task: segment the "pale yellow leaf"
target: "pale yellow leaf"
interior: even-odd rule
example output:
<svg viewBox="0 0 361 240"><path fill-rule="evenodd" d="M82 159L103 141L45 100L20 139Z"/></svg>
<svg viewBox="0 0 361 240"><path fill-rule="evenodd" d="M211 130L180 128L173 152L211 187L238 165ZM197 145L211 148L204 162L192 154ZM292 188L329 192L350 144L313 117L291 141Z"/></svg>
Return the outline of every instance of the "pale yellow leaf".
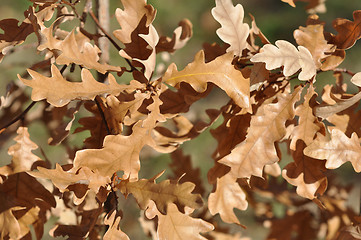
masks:
<svg viewBox="0 0 361 240"><path fill-rule="evenodd" d="M110 73L108 76L109 84L101 83L95 80L90 71L86 69L82 69L81 74L82 82L69 82L62 76L58 68L54 65L51 66L52 77L46 77L30 69L27 70L33 80L28 80L24 79L18 75L18 77L24 84L33 88L31 97L33 101L39 101L45 99L51 104L57 107L61 107L76 99L87 100L93 100L97 95L108 94L118 95L125 87L118 84L115 78Z"/></svg>
<svg viewBox="0 0 361 240"><path fill-rule="evenodd" d="M163 77L163 81L168 84L178 88L181 82L187 82L198 92L204 92L207 88L207 83L209 82L213 83L226 92L229 97L233 99L235 103L241 107L246 108L250 106L249 100L250 90L250 83L249 79L244 78L241 72L235 69L231 63L233 59L233 54L229 53L223 55L208 63L204 63L204 52L202 50L196 54L194 61L181 71L177 71L175 64L170 65Z"/></svg>
<svg viewBox="0 0 361 240"><path fill-rule="evenodd" d="M248 128L246 139L235 147L230 154L219 160L219 162L231 167L230 174L237 178L249 177L252 175L262 177L262 172L265 165L273 164L279 160L274 144L275 142L280 140L285 136L286 132L285 124L287 120L293 119L295 112L294 105L299 99L302 87L297 87L291 95L286 89L285 92L277 94L278 103L272 103L266 102L260 106L255 115L252 116L249 129Z"/></svg>
<svg viewBox="0 0 361 240"><path fill-rule="evenodd" d="M216 31L217 35L226 43L230 44L230 46L227 50L227 52L233 52L237 56L242 56L242 50L246 48L247 44L246 40L249 34L249 27L247 23L243 23L244 15L244 10L242 4L233 5L231 0L216 0L216 6L212 10L212 14L215 19L221 24L221 28Z"/></svg>
<svg viewBox="0 0 361 240"><path fill-rule="evenodd" d="M124 10L117 8L115 14L116 18L118 22L121 27L121 29L116 30L112 33L123 43L127 43L131 42L131 35L138 25L145 14L147 19L146 26L149 26L153 21L155 17L156 11L152 6L147 4L147 0L121 0L124 7Z"/></svg>
<svg viewBox="0 0 361 240"><path fill-rule="evenodd" d="M352 133L351 138L349 138L341 131L337 129L332 129L331 134L331 138L328 142L326 138L316 138L316 140L304 149L304 154L311 157L319 159L326 159L326 168L331 169L335 169L339 167L343 164L349 161L353 167L356 172L361 172L361 148L359 139L356 133Z"/></svg>
<svg viewBox="0 0 361 240"><path fill-rule="evenodd" d="M290 76L294 74L300 69L302 69L298 76L299 80L308 80L315 76L316 72L316 66L313 59L312 55L308 49L302 46L298 46L298 49L290 43L284 40L277 40L275 46L271 44L267 44L262 47L259 53L255 54L251 59L252 62L262 62L266 63L266 69L271 70L278 68L283 66L283 73L286 77Z"/></svg>
<svg viewBox="0 0 361 240"><path fill-rule="evenodd" d="M157 209L155 204L151 201L145 213L148 219L153 219L156 215L158 218L157 239L162 240L170 240L168 239L177 240L205 240L207 239L200 235L201 232L208 232L214 229L213 225L201 219L196 219L189 216L193 211L193 209L189 209L186 213L179 212L175 204L171 203L168 204L168 211L166 215L161 214Z"/></svg>
<svg viewBox="0 0 361 240"><path fill-rule="evenodd" d="M354 84L359 87L361 87L361 72L356 73L354 76L353 75L350 81Z"/></svg>
<svg viewBox="0 0 361 240"><path fill-rule="evenodd" d="M239 220L234 213L233 210L235 208L242 210L246 210L248 206L248 203L246 199L246 195L244 191L240 187L235 178L230 175L231 174L227 174L222 177L217 179L217 187L215 192L210 194L208 200L208 206L209 210L212 215L219 213L222 220L227 223L233 223L240 224Z"/></svg>

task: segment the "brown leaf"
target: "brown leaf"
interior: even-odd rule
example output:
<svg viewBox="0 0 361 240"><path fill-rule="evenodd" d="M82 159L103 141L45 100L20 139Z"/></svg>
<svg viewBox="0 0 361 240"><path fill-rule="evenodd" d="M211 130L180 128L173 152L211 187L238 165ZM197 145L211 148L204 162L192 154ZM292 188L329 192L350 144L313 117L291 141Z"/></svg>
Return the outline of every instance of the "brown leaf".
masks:
<svg viewBox="0 0 361 240"><path fill-rule="evenodd" d="M154 201L156 205L158 210L163 214L167 214L167 207L170 203L174 203L178 207L179 211L184 212L184 207L190 207L194 209L200 208L203 203L201 196L198 194L191 194L195 187L195 184L190 182L185 182L181 184L177 183L174 183L169 180L165 180L159 183L155 183L155 179L141 179L134 182L129 182L129 180L123 180L118 184L116 186L126 197L129 193L133 195L141 209L145 210L148 205L150 200Z"/></svg>
<svg viewBox="0 0 361 240"><path fill-rule="evenodd" d="M246 139L235 147L230 154L219 160L219 162L228 166L231 167L231 175L237 178L249 177L252 175L262 177L262 172L265 165L273 164L279 160L274 144L277 141L281 140L286 134L285 122L294 118L294 103L299 100L302 87L297 87L291 95L287 90L284 92L277 95L278 103L271 103L265 102L259 107L255 115L252 116Z"/></svg>
<svg viewBox="0 0 361 240"><path fill-rule="evenodd" d="M229 53L221 56L208 63L204 63L204 52L201 51L196 54L194 61L187 66L184 70L178 71L175 64L170 65L163 77L163 81L168 84L177 88L179 88L180 82L187 82L198 92L204 92L207 88L207 82L212 82L227 93L227 95L235 101L240 107L247 108L250 106L249 99L249 79L245 79L240 71L236 70L232 64L233 55Z"/></svg>
<svg viewBox="0 0 361 240"><path fill-rule="evenodd" d="M28 210L35 206L39 206L44 211L56 206L56 203L53 195L41 184L34 178L30 176L24 172L11 175L0 186L0 212L4 211L15 206L26 207Z"/></svg>
<svg viewBox="0 0 361 240"><path fill-rule="evenodd" d="M158 220L157 235L159 240L165 240L169 239L180 240L204 240L206 239L199 234L202 232L208 232L214 229L213 225L201 219L193 218L189 216L193 211L193 209L189 209L184 213L179 212L176 205L172 203L169 203L167 208L168 210L166 215L164 215L158 211L154 202L150 202L149 206L145 213L147 218L151 219L157 216Z"/></svg>
<svg viewBox="0 0 361 240"><path fill-rule="evenodd" d="M353 15L354 21L351 21L347 19L343 19L339 18L334 20L333 22L333 26L336 30L339 33L333 38L332 43L336 45L338 49L348 49L352 47L355 43L357 40L361 38L361 10L353 11Z"/></svg>
<svg viewBox="0 0 361 240"><path fill-rule="evenodd" d="M156 51L157 53L165 51L171 53L183 47L193 35L193 31L192 30L193 26L191 22L187 19L184 19L178 23L179 27L176 28L173 33L173 37L171 38L165 36L161 36L158 42L156 47Z"/></svg>
<svg viewBox="0 0 361 240"><path fill-rule="evenodd" d="M58 68L54 65L51 66L52 77L46 77L32 70L28 69L28 73L32 76L33 80L28 80L21 78L19 74L18 77L24 84L33 88L32 95L32 101L39 101L45 99L51 104L57 107L61 107L76 99L87 100L87 99L92 100L98 95L105 94L111 94L116 95L120 93L125 87L117 83L115 78L110 74L108 75L109 79L109 84L104 84L96 81L88 69L83 68L81 72L82 82L80 83L67 81L61 74Z"/></svg>

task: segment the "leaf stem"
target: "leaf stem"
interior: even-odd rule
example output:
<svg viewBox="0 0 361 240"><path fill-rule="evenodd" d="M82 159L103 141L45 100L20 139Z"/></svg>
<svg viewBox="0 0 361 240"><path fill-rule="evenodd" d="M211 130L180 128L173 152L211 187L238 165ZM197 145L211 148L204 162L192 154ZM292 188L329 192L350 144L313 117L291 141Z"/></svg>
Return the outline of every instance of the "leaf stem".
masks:
<svg viewBox="0 0 361 240"><path fill-rule="evenodd" d="M32 101L32 102L21 114L16 117L11 121L4 126L0 129L0 133L4 131L7 128L19 120L24 118L25 114L38 102L36 101Z"/></svg>

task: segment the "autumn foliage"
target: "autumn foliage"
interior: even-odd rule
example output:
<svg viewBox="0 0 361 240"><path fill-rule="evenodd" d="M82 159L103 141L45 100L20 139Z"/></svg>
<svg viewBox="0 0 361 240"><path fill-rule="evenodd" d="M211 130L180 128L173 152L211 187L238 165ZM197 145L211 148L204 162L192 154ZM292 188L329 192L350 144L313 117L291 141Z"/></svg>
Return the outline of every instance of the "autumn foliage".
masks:
<svg viewBox="0 0 361 240"><path fill-rule="evenodd" d="M347 54L361 36L361 10L354 11L352 20L338 18L333 21L334 34L324 30L325 23L315 14L310 14L305 24L292 32L296 44L281 39L271 43L258 27L253 16L246 21L243 6L233 4L231 0L216 0L211 13L220 26L216 33L223 43L205 43L192 62L182 69L170 60L164 69L164 59L183 47L192 36L192 24L188 19L181 20L171 37L161 35L153 24L157 10L145 0L121 0L115 16L119 25L110 31L105 30L93 12L92 1L50 0L31 0L32 4L24 13L24 20L4 19L0 21L0 63L32 36L34 40L33 46L44 60L25 68L9 86L6 95L1 97L1 144L11 143L8 152L12 162L0 166L0 225L1 239L42 239L44 228L52 218L50 236L74 239L129 239L127 232L119 226L138 221L144 234L154 239L248 239L247 232L253 231L240 219L244 210L252 208L254 221L265 227L268 239L360 239L360 219L354 209L347 205L351 186L344 186L336 181L337 175L334 170L347 163L357 173L361 172L360 117L359 103L361 92L353 93L347 91L347 83L361 89L361 72L354 73L340 67ZM213 159L203 158L204 164L211 166L207 174L208 180L202 178L200 169L193 167L191 158L182 152L182 144L197 138L205 131L210 131L217 144L211 151ZM28 133L28 125L34 121L42 122L50 137L47 144L63 148L67 153L62 164L48 158L45 150L40 155L33 152L46 143L38 142ZM223 91L228 98L221 108L203 109L205 118L194 119L190 113L193 105L216 91ZM158 154L169 154L172 160L167 168L149 179L139 177L143 162ZM128 210L120 201L131 196L139 214L127 219L122 214ZM110 50L119 52L116 64L104 58L105 51L101 43L105 37L111 45ZM319 76L327 72L335 76L322 86L316 84ZM314 12L325 1L307 1L308 12ZM81 146L76 146L68 138L85 133ZM286 209L281 216L275 213L275 202ZM89 22L96 23L97 31L87 28ZM64 221L64 213L69 213L73 222ZM281 0L295 7L292 0ZM62 28L70 22L73 29Z"/></svg>

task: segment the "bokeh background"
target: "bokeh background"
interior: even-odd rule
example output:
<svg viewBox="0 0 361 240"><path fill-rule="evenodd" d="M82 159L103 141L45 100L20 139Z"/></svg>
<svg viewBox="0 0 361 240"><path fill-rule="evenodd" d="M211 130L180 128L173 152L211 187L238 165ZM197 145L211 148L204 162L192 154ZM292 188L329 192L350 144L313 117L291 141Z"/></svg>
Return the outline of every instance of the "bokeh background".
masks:
<svg viewBox="0 0 361 240"><path fill-rule="evenodd" d="M209 43L216 42L221 43L215 32L220 25L211 17L211 10L215 5L214 0L149 0L148 3L153 5L157 10L157 16L154 24L160 35L171 36L179 21L187 17L193 24L193 36L186 46L171 56L171 62L175 62L180 70L193 60L195 53L202 49L202 45L205 41ZM308 15L305 9L307 2L296 2L296 9L279 0L233 0L234 4L241 3L245 11L245 22L252 22L248 14L254 15L257 24L267 38L273 43L277 40L283 39L295 44L292 33L300 26L304 26ZM21 74L35 62L42 60L43 56L38 56L31 44L37 40L32 36L23 44L29 44L29 47L4 58L0 66L0 95L5 95L7 83L17 79L16 74ZM216 146L216 142L207 130L193 141L185 143L182 147L185 153L191 155L194 166L201 169L206 189L212 190L206 183L207 170L213 166L211 155ZM325 0L326 12L318 14L321 20L326 22L325 30L336 34L331 22L336 18L345 18L353 20L352 14L354 10L361 9L361 1L357 0ZM35 122L30 124L29 128L31 139L41 147L53 163L58 162L62 164L66 162L65 148L59 147L52 147L47 145L48 134L41 124ZM126 221L132 219L136 220L139 216L139 211L135 206L135 201L131 197L127 200L120 198L124 209L128 209L124 213L124 219L121 223L122 230L128 234L131 239L147 239L141 231L137 221ZM168 155L157 155L149 152L142 163L141 177L148 178L153 176L167 167L171 160ZM247 226L247 231L238 227L234 227L234 231L240 231L254 239L262 239L267 233L267 229L257 223L253 219L252 210L250 209L244 212L236 211L241 223ZM192 107L189 116L195 119L205 117L204 110L210 108L218 108L227 102L226 96L221 92L215 91L205 100L200 101ZM23 13L32 3L26 0L1 0L0 19L11 18L24 19ZM361 42L357 42L355 46L346 52L346 58L340 67L355 72L361 71ZM340 181L347 183L356 180L357 176L348 164L336 171L341 176ZM111 30L120 28L114 16L115 9L121 7L121 0L110 0L110 6ZM0 166L8 164L11 157L7 155L7 148L15 142L9 141L0 150ZM317 79L318 85L322 86L328 82L332 83L334 79L331 73L324 73ZM113 65L125 64L120 58L115 48L111 47L110 60ZM71 142L80 147L88 132L69 137ZM358 195L354 194L350 204L358 208ZM287 151L283 148L285 159L281 165L287 165ZM81 111L77 118L87 113ZM80 125L73 124L72 131ZM163 176L170 176L171 172L166 172ZM52 239L46 234L43 239ZM355 87L350 91L358 91ZM221 124L220 119L215 125ZM317 88L320 93L322 88ZM346 83L350 79L346 77ZM45 231L49 231L50 225Z"/></svg>

